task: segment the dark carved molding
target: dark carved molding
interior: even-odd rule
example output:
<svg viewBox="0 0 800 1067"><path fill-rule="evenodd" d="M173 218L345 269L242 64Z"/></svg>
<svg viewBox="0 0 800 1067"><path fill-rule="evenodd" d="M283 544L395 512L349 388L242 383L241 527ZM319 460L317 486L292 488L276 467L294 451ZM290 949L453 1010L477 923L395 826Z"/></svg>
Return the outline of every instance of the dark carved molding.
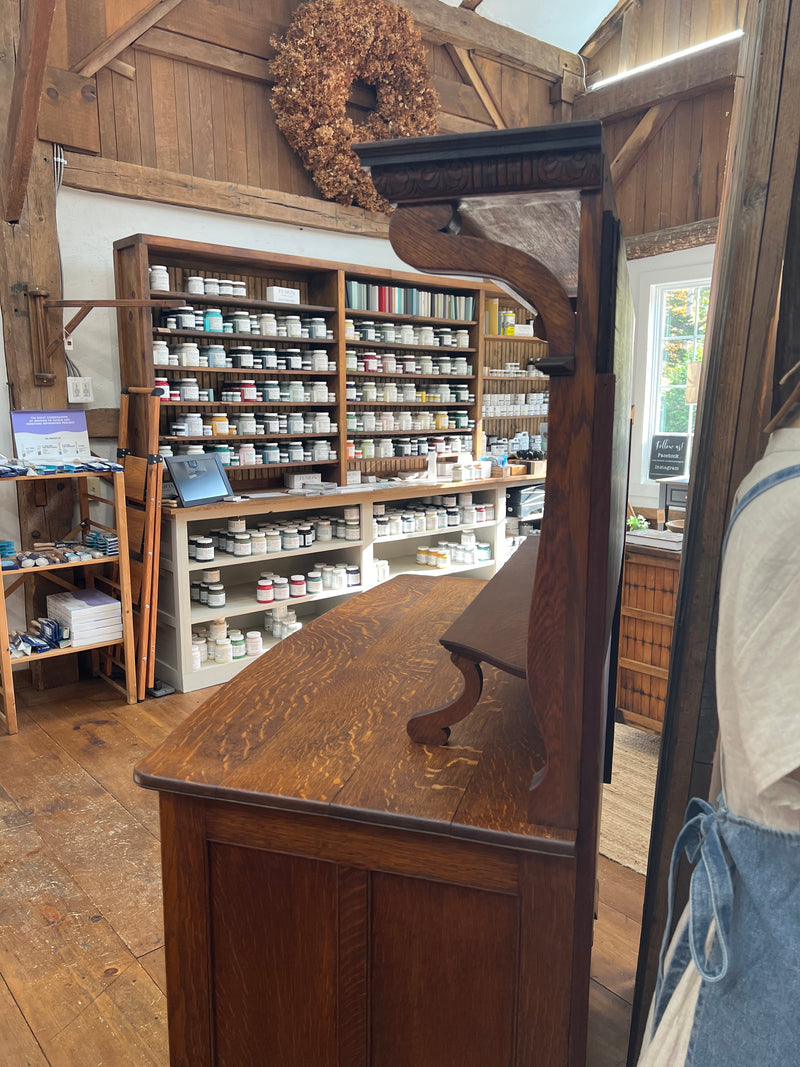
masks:
<svg viewBox="0 0 800 1067"><path fill-rule="evenodd" d="M381 195L393 203L441 200L491 193L596 187L601 183L601 157L598 151L578 154L542 153L520 154L500 159L453 160L438 168L426 162L408 164L405 168L372 166L371 173L375 185Z"/></svg>

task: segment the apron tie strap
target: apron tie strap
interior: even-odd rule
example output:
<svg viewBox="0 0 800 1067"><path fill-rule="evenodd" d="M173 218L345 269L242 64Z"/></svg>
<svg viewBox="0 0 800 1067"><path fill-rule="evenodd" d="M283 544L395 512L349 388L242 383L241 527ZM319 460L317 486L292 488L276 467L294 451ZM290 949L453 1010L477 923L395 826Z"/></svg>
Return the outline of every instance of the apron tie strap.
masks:
<svg viewBox="0 0 800 1067"><path fill-rule="evenodd" d="M719 830L718 810L704 800L693 798L687 807L685 823L675 843L671 860L669 878L669 911L660 953L659 966L660 980L663 980L665 958L673 917L675 875L683 850L694 867L690 882L689 945L695 966L705 982L718 982L727 975L730 958L730 929L733 906L733 888ZM709 964L709 957L715 946L719 951L719 962L713 965ZM714 924L713 940L707 955L706 944L712 919Z"/></svg>

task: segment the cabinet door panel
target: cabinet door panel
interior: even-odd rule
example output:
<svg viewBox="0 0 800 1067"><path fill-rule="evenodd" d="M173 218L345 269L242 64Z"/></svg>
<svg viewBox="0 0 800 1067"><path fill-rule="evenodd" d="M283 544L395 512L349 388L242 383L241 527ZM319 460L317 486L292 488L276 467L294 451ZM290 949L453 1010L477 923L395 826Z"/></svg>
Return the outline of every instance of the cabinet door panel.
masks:
<svg viewBox="0 0 800 1067"><path fill-rule="evenodd" d="M220 1067L268 1067L336 1067L337 900L337 872L334 864L299 857L211 843L209 847L209 870L216 1062Z"/></svg>
<svg viewBox="0 0 800 1067"><path fill-rule="evenodd" d="M399 876L372 874L371 987L371 1067L441 1067L446 1063L463 1067L507 1067L512 1061L518 951L518 900L513 896Z"/></svg>

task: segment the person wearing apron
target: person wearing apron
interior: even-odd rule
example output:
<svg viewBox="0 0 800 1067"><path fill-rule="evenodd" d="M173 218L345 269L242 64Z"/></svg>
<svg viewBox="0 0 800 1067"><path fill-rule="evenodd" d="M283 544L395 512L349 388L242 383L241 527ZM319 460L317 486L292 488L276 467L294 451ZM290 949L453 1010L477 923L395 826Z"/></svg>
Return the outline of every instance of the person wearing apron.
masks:
<svg viewBox="0 0 800 1067"><path fill-rule="evenodd" d="M720 766L723 791L715 806L701 799L691 800L674 850L670 875L670 906L656 987L638 1067L784 1067L800 1063L800 427L776 429L762 458L740 485L724 544L716 654L716 681L720 734ZM688 905L669 944L675 869L683 851L693 865Z"/></svg>

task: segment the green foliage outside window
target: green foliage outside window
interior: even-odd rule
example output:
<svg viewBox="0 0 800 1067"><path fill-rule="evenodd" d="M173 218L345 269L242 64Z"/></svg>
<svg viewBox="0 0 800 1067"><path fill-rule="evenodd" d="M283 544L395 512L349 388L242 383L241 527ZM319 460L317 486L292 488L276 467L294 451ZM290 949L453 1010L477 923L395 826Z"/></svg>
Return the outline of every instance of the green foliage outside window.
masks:
<svg viewBox="0 0 800 1067"><path fill-rule="evenodd" d="M708 310L710 286L703 284L693 286L668 289L663 292L660 322L659 345L661 353L661 368L657 432L693 433L696 405L686 403L687 364L702 360Z"/></svg>

